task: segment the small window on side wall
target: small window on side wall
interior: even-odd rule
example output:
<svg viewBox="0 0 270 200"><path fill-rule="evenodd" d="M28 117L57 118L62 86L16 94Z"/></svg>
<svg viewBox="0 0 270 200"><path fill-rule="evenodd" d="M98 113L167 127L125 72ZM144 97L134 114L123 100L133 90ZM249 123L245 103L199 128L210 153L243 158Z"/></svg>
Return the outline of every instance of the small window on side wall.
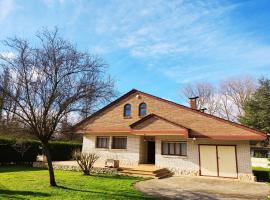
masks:
<svg viewBox="0 0 270 200"><path fill-rule="evenodd" d="M147 113L147 107L146 103L141 103L139 106L139 116L145 116Z"/></svg>
<svg viewBox="0 0 270 200"><path fill-rule="evenodd" d="M105 136L97 136L96 141L96 148L109 148L109 137Z"/></svg>
<svg viewBox="0 0 270 200"><path fill-rule="evenodd" d="M124 109L124 114L123 112L124 117L131 117L131 104L125 104Z"/></svg>

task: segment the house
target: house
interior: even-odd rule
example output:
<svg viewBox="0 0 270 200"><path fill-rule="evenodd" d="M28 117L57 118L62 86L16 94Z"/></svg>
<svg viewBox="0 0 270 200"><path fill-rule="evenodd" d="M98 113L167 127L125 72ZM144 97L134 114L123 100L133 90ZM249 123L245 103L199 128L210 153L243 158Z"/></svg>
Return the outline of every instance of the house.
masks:
<svg viewBox="0 0 270 200"><path fill-rule="evenodd" d="M196 98L191 98L191 108L133 89L119 98L79 123L75 127L76 131L84 134L82 152L97 152L100 156L99 162L103 163L108 159L112 159L119 160L121 166L128 166L132 167L147 163L160 167L164 167L170 170L176 175L210 176L221 177L235 178L252 181L254 179L251 168L250 141L261 141L266 139L266 134L239 124L210 115L196 109Z"/></svg>

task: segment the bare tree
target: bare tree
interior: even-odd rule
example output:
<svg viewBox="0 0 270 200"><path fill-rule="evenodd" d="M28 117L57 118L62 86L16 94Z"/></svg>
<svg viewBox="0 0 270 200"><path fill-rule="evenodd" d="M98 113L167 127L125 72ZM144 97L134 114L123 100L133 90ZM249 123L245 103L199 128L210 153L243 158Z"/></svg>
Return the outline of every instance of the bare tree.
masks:
<svg viewBox="0 0 270 200"><path fill-rule="evenodd" d="M244 77L238 78L231 78L221 82L220 87L220 94L226 98L228 102L231 102L233 108L231 109L230 113L233 117L237 119L239 115L240 116L243 116L243 106L246 101L250 99L252 94L254 93L256 89L256 85L254 79L248 76Z"/></svg>
<svg viewBox="0 0 270 200"><path fill-rule="evenodd" d="M215 87L209 83L203 82L192 84L186 85L183 90L183 93L187 100L190 97L198 96L199 98L197 102L198 109L206 108L208 113L232 121L237 121L239 116L243 116L243 106L246 101L251 97L256 88L255 80L248 76L245 77L233 78L227 79L223 81L216 87Z"/></svg>
<svg viewBox="0 0 270 200"><path fill-rule="evenodd" d="M218 103L217 103L219 106L217 110L218 115L216 115L224 119L232 121L235 121L236 118L234 114L233 116L234 105L232 101L230 101L229 97L226 95L219 95L219 97L217 99Z"/></svg>
<svg viewBox="0 0 270 200"><path fill-rule="evenodd" d="M54 134L60 129L59 124L64 116L70 113L82 111L82 103L85 99L94 100L96 104L103 101L108 101L113 95L113 83L111 79L106 77L104 70L104 65L100 59L92 56L87 53L78 51L73 45L60 37L57 30L51 31L45 30L37 34L37 43L31 45L27 40L16 38L6 40L4 44L12 50L15 54L14 58L1 57L1 67L9 70L13 74L10 77L10 86L8 89L0 85L0 91L8 96L10 100L16 104L17 109L4 108L9 112L13 112L19 121L29 132L41 141L47 159L51 186L56 186L50 151L49 150L49 141ZM16 93L20 89L19 95Z"/></svg>
<svg viewBox="0 0 270 200"><path fill-rule="evenodd" d="M197 101L197 107L199 110L202 109L207 108L206 112L207 112L210 114L216 114L217 112L217 107L218 107L216 103L216 88L212 85L210 83L200 82L195 84L190 84L186 85L183 89L183 94L186 98L187 100L191 97L199 96L197 97L199 97Z"/></svg>

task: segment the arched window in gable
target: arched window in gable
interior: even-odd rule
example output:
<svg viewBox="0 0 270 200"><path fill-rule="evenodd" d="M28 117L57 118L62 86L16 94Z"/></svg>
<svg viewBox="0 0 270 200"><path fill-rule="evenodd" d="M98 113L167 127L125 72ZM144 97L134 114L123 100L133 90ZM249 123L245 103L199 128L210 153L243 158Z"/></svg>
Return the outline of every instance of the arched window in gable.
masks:
<svg viewBox="0 0 270 200"><path fill-rule="evenodd" d="M139 116L145 116L147 113L147 107L146 103L141 103L139 106Z"/></svg>
<svg viewBox="0 0 270 200"><path fill-rule="evenodd" d="M131 104L125 104L124 109L123 116L126 117L131 117Z"/></svg>

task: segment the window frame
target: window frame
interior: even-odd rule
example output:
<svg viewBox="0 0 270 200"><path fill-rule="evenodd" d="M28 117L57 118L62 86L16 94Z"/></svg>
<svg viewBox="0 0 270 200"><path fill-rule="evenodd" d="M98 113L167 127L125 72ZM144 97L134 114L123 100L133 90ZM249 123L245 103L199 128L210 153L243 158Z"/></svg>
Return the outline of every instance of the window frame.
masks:
<svg viewBox="0 0 270 200"><path fill-rule="evenodd" d="M147 104L144 102L143 102L139 104L139 110L138 115L141 117L143 117L147 115ZM146 105L145 106L144 110L145 108L145 113L143 116L141 113L142 108L141 107L142 105Z"/></svg>
<svg viewBox="0 0 270 200"><path fill-rule="evenodd" d="M117 149L115 150L119 149L123 150L127 149L127 138L128 140L127 136L112 136L111 150L112 149ZM124 138L125 140L125 147L123 148L117 148L113 145L115 145L114 141L115 143L115 138L122 138L120 139Z"/></svg>
<svg viewBox="0 0 270 200"><path fill-rule="evenodd" d="M124 105L123 112L123 117L126 118L131 118L132 112L132 108L131 104L128 103ZM130 114L128 115L126 115L127 106L129 106L129 108Z"/></svg>
<svg viewBox="0 0 270 200"><path fill-rule="evenodd" d="M110 143L110 136L96 136L96 138L95 147L99 149L109 149ZM98 139L107 139L107 143L106 147L99 147L98 144Z"/></svg>
<svg viewBox="0 0 270 200"><path fill-rule="evenodd" d="M185 141L161 141L161 155L168 156L179 156L186 157L187 155L187 142ZM174 144L174 150L174 154L171 154L170 151L170 145L166 145L168 146L167 153L167 154L164 153L163 146L165 143L170 144ZM180 144L180 150L180 154L176 154L175 151L176 153L176 144ZM181 144L185 144L186 146L186 154L183 154L182 150L182 146Z"/></svg>

